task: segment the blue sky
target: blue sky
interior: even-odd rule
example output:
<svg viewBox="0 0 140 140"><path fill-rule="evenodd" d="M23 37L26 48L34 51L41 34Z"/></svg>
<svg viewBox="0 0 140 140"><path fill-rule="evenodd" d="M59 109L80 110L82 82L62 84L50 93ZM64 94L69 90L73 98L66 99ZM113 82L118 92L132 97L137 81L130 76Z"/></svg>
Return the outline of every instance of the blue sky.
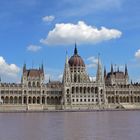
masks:
<svg viewBox="0 0 140 140"><path fill-rule="evenodd" d="M12 1L6 0L4 1L0 1L0 68L0 74L2 78L2 81L13 81L11 82L19 81L21 77L23 63L26 62L28 68L39 67L43 61L47 79L49 76L53 79L59 79L63 73L66 51L67 49L69 57L73 54L75 40L77 43L79 53L83 58L87 66L87 71L91 76L95 76L96 68L95 64L98 53L100 53L103 65L109 72L111 63L118 66L123 70L123 65L127 64L130 77L134 82L140 79L140 23L140 4L139 0L89 0L58 0L14 0ZM101 30L103 26L106 30ZM88 38L84 38L88 36Z"/></svg>

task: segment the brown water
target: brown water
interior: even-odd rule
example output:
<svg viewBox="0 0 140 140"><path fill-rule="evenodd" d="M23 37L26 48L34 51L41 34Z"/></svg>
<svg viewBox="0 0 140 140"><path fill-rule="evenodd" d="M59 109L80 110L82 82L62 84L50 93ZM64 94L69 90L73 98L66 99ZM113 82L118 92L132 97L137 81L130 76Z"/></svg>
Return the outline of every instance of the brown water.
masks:
<svg viewBox="0 0 140 140"><path fill-rule="evenodd" d="M67 112L45 113L0 113L0 140L139 140L140 138L140 111L127 111L123 112L119 111L113 111L111 112Z"/></svg>

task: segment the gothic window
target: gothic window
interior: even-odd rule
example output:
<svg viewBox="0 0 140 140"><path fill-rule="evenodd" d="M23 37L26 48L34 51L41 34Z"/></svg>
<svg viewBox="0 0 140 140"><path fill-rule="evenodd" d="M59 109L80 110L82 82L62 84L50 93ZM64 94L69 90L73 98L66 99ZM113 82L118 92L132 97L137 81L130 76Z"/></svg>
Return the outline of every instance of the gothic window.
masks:
<svg viewBox="0 0 140 140"><path fill-rule="evenodd" d="M74 93L74 87L72 87L72 93Z"/></svg>
<svg viewBox="0 0 140 140"><path fill-rule="evenodd" d="M94 92L94 88L92 86L91 90L92 94Z"/></svg>
<svg viewBox="0 0 140 140"><path fill-rule="evenodd" d="M127 95L127 104L129 101L129 97Z"/></svg>
<svg viewBox="0 0 140 140"><path fill-rule="evenodd" d="M35 82L33 82L33 87L35 87Z"/></svg>
<svg viewBox="0 0 140 140"><path fill-rule="evenodd" d="M42 100L42 104L45 104L45 97L43 95Z"/></svg>
<svg viewBox="0 0 140 140"><path fill-rule="evenodd" d="M24 90L24 94L26 94L26 90Z"/></svg>
<svg viewBox="0 0 140 140"><path fill-rule="evenodd" d="M28 86L31 87L31 82L28 82Z"/></svg>
<svg viewBox="0 0 140 140"><path fill-rule="evenodd" d="M86 93L86 87L84 87L84 93Z"/></svg>
<svg viewBox="0 0 140 140"><path fill-rule="evenodd" d="M37 83L37 87L41 86L40 85L38 81Z"/></svg>
<svg viewBox="0 0 140 140"><path fill-rule="evenodd" d="M24 97L24 101L23 101L25 105L27 103L27 99L25 95Z"/></svg>
<svg viewBox="0 0 140 140"><path fill-rule="evenodd" d="M80 87L80 93L82 93L82 87Z"/></svg>
<svg viewBox="0 0 140 140"><path fill-rule="evenodd" d="M101 95L103 93L103 89L101 89Z"/></svg>
<svg viewBox="0 0 140 140"><path fill-rule="evenodd" d="M37 104L40 104L40 97L37 97Z"/></svg>
<svg viewBox="0 0 140 140"><path fill-rule="evenodd" d="M118 96L116 96L116 103L120 102L118 100Z"/></svg>
<svg viewBox="0 0 140 140"><path fill-rule="evenodd" d="M76 87L76 93L80 92L78 91L78 87Z"/></svg>
<svg viewBox="0 0 140 140"><path fill-rule="evenodd" d="M75 73L74 78L74 82L77 82L77 78Z"/></svg>
<svg viewBox="0 0 140 140"><path fill-rule="evenodd" d="M111 99L112 98L108 97L108 103L111 103Z"/></svg>
<svg viewBox="0 0 140 140"><path fill-rule="evenodd" d="M90 87L88 87L88 93L90 93Z"/></svg>
<svg viewBox="0 0 140 140"><path fill-rule="evenodd" d="M69 94L69 89L67 89L67 94Z"/></svg>
<svg viewBox="0 0 140 140"><path fill-rule="evenodd" d="M80 84L80 75L78 75L78 81Z"/></svg>
<svg viewBox="0 0 140 140"><path fill-rule="evenodd" d="M95 93L98 93L98 87L95 87Z"/></svg>
<svg viewBox="0 0 140 140"><path fill-rule="evenodd" d="M112 97L111 101L112 99L112 103L114 103L114 97Z"/></svg>

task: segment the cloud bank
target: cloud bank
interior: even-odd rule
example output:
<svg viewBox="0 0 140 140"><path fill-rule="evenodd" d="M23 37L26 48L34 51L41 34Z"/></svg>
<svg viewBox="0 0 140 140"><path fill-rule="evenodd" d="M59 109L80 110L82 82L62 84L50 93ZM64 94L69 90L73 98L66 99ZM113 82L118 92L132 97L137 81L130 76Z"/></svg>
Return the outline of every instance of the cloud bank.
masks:
<svg viewBox="0 0 140 140"><path fill-rule="evenodd" d="M43 48L40 46L34 45L30 45L27 47L27 51L36 52L37 52Z"/></svg>
<svg viewBox="0 0 140 140"><path fill-rule="evenodd" d="M50 31L45 39L41 39L40 42L44 44L55 45L57 44L58 45L73 44L75 41L80 44L93 44L109 40L113 39L120 38L122 34L122 32L116 29L109 29L105 27L101 27L99 30L97 27L88 25L85 22L81 21L80 21L76 24L68 23L64 23L56 24L54 29Z"/></svg>
<svg viewBox="0 0 140 140"><path fill-rule="evenodd" d="M54 20L55 18L55 16L51 16L53 15L49 16L45 16L41 19L45 22L50 22Z"/></svg>
<svg viewBox="0 0 140 140"><path fill-rule="evenodd" d="M14 64L8 64L2 56L0 56L0 75L2 78L3 80L3 78L6 79L10 81L10 80L15 81L17 81L19 72L20 72L20 68Z"/></svg>
<svg viewBox="0 0 140 140"><path fill-rule="evenodd" d="M136 51L135 56L137 59L140 59L140 49Z"/></svg>
<svg viewBox="0 0 140 140"><path fill-rule="evenodd" d="M93 57L95 56L90 56L92 57L87 58L87 60L89 63L88 65L87 63L87 68L93 68L97 67L98 59L98 58Z"/></svg>

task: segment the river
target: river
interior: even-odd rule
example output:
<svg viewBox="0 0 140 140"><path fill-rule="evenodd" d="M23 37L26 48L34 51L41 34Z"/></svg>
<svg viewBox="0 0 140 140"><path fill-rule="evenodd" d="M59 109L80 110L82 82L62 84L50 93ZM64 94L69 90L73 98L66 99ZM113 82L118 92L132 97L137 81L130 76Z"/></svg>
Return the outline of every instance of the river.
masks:
<svg viewBox="0 0 140 140"><path fill-rule="evenodd" d="M139 140L140 138L140 111L105 111L101 112L60 112L32 113L0 113L0 140Z"/></svg>

